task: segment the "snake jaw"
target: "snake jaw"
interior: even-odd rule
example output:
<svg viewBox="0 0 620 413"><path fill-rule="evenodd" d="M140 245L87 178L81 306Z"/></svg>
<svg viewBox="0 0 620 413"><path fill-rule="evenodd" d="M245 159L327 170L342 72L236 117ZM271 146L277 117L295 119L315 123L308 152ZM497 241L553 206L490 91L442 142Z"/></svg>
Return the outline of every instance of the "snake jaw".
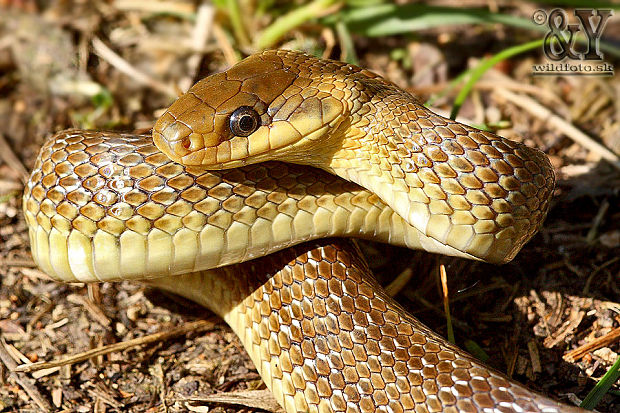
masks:
<svg viewBox="0 0 620 413"><path fill-rule="evenodd" d="M375 74L344 63L321 60L301 53L288 51L268 51L248 58L227 71L202 80L176 101L154 127L154 143L175 161L212 170L230 168L272 160L315 166L336 174L374 192L412 226L439 244L429 244L430 252L447 253L445 246L478 259L495 263L510 261L540 227L548 208L548 202L553 186L553 172L546 155L525 146L437 115L422 105L410 94ZM248 136L233 136L228 126L230 115L241 107L253 108L261 120L261 126Z"/></svg>
<svg viewBox="0 0 620 413"><path fill-rule="evenodd" d="M173 160L190 165L201 165L210 170L233 168L245 164L277 159L284 154L292 153L290 147L305 148L304 141L311 143L307 147L330 146L325 139L342 121L355 104L347 96L347 86L340 82L316 82L298 67L292 67L281 53L264 53L249 57L226 71L203 79L193 86L170 107L154 126L153 135L156 146ZM246 136L236 136L229 125L234 113L244 107L254 109L261 123L257 129ZM308 153L292 155L302 161L308 158ZM348 65L345 72L352 73L361 69ZM316 164L320 162L313 158L305 164ZM320 154L322 158L327 158L319 150L309 155ZM288 52L294 55L309 57L298 53Z"/></svg>

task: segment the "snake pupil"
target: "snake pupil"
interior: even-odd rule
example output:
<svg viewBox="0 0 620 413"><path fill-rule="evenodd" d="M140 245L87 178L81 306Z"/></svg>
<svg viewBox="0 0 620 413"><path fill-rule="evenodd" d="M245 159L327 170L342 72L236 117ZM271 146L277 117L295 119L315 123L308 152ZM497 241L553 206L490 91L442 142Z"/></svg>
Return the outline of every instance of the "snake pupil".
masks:
<svg viewBox="0 0 620 413"><path fill-rule="evenodd" d="M257 112L252 107L242 106L235 110L230 117L229 123L231 131L234 135L244 137L249 135L255 131L260 125L260 118Z"/></svg>
<svg viewBox="0 0 620 413"><path fill-rule="evenodd" d="M239 121L239 125L242 130L247 131L252 130L255 125L255 120L249 115L243 115Z"/></svg>

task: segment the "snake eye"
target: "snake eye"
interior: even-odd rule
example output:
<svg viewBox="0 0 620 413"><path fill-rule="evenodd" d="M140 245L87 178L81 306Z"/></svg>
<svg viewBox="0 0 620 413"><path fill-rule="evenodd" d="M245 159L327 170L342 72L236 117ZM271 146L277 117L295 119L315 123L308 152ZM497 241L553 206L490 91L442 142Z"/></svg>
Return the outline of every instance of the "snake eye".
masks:
<svg viewBox="0 0 620 413"><path fill-rule="evenodd" d="M260 125L260 117L256 111L252 108L247 106L242 106L235 110L230 117L229 123L230 129L234 135L242 137L248 136L256 130Z"/></svg>

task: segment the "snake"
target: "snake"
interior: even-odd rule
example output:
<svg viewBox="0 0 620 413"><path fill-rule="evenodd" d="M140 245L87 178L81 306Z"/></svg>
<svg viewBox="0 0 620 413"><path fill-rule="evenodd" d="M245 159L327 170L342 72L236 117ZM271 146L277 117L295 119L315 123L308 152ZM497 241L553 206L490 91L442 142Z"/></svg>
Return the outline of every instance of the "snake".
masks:
<svg viewBox="0 0 620 413"><path fill-rule="evenodd" d="M562 404L525 387L479 361L422 324L385 292L372 274L355 241L348 238L369 239L415 249L494 263L509 262L542 225L554 186L554 172L545 154L535 149L437 115L404 90L376 74L350 64L317 58L297 51L271 50L250 56L225 71L200 80L170 106L147 134L78 130L66 130L49 137L41 149L24 192L23 203L34 261L53 279L64 282L139 281L179 294L205 306L224 319L239 337L267 387L286 412L576 412L584 410Z"/></svg>

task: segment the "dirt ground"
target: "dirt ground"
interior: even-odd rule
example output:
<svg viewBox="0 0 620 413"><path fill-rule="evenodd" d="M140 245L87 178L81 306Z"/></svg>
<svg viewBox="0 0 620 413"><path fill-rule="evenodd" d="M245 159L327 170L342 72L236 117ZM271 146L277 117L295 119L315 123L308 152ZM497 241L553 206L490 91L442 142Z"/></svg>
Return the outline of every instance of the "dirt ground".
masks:
<svg viewBox="0 0 620 413"><path fill-rule="evenodd" d="M175 97L199 78L227 67L253 50L234 41L226 14L192 1L161 2L125 1L0 1L0 361L0 411L162 411L231 412L274 411L278 410L238 339L224 323L199 306L142 285L125 282L93 286L56 284L38 270L30 257L27 231L21 211L22 182L44 139L54 132L71 127L130 131L148 129ZM489 356L487 363L527 385L567 403L582 400L618 357L620 350L620 167L601 159L601 152L576 142L567 125L620 155L620 82L618 77L566 76L530 77L531 65L544 60L539 49L496 66L479 81L459 114L475 124L499 125L498 133L542 149L550 156L558 178L555 195L545 226L509 265L496 266L365 242L362 246L383 284L404 281L395 297L418 318L443 335L447 332L438 273L439 264L446 265L453 323L458 346L479 347ZM464 26L421 31L418 36L353 37L360 65L380 73L425 99L445 89L452 78L481 59L514 44L521 34L505 27L487 28ZM343 50L336 30L317 21L299 26L274 47L303 49L339 59ZM11 372L15 366L58 359L136 339L138 344L62 366L27 372ZM596 408L601 412L620 412L620 387L617 383ZM454 92L435 100L434 106L449 112ZM250 35L271 21L267 13L252 22ZM509 8L516 15L530 16L534 6L523 5ZM543 117L527 103L533 101L553 111ZM620 23L610 24L606 32L618 39ZM486 2L469 1L474 6L486 7Z"/></svg>

